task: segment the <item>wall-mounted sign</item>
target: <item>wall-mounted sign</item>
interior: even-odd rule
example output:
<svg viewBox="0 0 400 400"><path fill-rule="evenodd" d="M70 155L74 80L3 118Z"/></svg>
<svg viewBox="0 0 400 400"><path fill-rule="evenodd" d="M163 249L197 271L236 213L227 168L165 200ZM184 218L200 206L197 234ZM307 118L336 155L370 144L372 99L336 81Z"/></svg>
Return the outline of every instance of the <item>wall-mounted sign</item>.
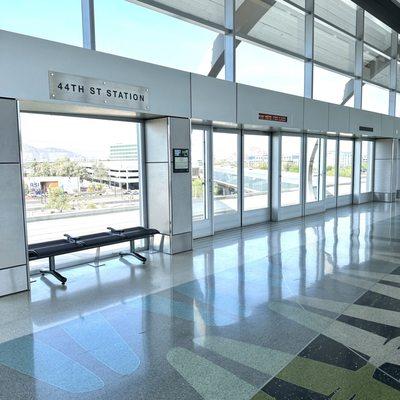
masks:
<svg viewBox="0 0 400 400"><path fill-rule="evenodd" d="M176 173L185 173L189 172L189 168L190 164L189 159L189 149L182 149L174 148L173 151L173 172Z"/></svg>
<svg viewBox="0 0 400 400"><path fill-rule="evenodd" d="M259 113L258 118L260 120L277 122L282 123L286 123L288 122L288 118L287 116L279 115L264 113Z"/></svg>
<svg viewBox="0 0 400 400"><path fill-rule="evenodd" d="M359 131L370 132L374 132L374 128L373 127L359 126Z"/></svg>
<svg viewBox="0 0 400 400"><path fill-rule="evenodd" d="M150 111L149 100L149 89L144 87L133 86L120 83L61 73L57 72L49 71L49 95L51 100L59 100L100 105L115 106L129 109Z"/></svg>

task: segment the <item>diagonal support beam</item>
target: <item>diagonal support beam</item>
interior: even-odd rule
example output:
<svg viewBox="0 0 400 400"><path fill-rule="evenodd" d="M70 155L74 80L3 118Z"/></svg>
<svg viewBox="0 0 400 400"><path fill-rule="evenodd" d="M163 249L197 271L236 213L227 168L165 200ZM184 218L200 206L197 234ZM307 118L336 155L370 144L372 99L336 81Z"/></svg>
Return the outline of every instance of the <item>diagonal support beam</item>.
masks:
<svg viewBox="0 0 400 400"><path fill-rule="evenodd" d="M247 35L269 10L276 4L276 0L266 0L262 1L254 0L245 0L236 11L235 16L235 31ZM213 46L212 61L212 65L210 70L208 76L216 78L221 71L225 64L225 42L223 34L219 34L215 40ZM235 38L235 49L237 48L241 41Z"/></svg>

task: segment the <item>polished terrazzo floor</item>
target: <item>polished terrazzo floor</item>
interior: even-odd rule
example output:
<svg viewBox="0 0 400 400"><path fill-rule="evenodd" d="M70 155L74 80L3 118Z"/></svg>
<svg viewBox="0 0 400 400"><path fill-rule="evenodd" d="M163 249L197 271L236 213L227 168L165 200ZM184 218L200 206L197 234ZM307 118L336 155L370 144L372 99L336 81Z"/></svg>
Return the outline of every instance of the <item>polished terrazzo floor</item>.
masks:
<svg viewBox="0 0 400 400"><path fill-rule="evenodd" d="M150 253L148 266L139 265L133 260L109 260L100 268L85 266L64 271L69 280L65 288L46 278L33 277L32 291L0 299L0 399L174 399L239 400L356 399L387 400L400 398L400 204L369 204L355 207L343 208L307 218L234 230L196 241L194 251L172 257Z"/></svg>

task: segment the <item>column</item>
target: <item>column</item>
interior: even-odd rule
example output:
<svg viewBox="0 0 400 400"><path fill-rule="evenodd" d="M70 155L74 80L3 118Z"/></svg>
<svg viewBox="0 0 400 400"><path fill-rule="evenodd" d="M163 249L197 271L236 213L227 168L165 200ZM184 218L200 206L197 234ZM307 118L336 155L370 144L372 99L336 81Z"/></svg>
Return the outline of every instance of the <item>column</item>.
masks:
<svg viewBox="0 0 400 400"><path fill-rule="evenodd" d="M187 170L185 166L185 157L174 158L177 152L183 151L182 155L190 153L190 124L189 119L167 117L145 121L145 143L147 191L147 201L148 223L149 227L157 229L164 235L160 238L156 237L155 245L159 250L169 254L174 254L192 249L192 205L190 159L187 159Z"/></svg>
<svg viewBox="0 0 400 400"><path fill-rule="evenodd" d="M18 118L18 108L16 100L0 98L0 296L28 290L29 286L29 281L27 261L26 234L24 215L24 195L21 168L20 145Z"/></svg>
<svg viewBox="0 0 400 400"><path fill-rule="evenodd" d="M375 167L374 190L374 201L387 202L391 202L395 201L397 190L397 140L393 139L377 139L375 147Z"/></svg>

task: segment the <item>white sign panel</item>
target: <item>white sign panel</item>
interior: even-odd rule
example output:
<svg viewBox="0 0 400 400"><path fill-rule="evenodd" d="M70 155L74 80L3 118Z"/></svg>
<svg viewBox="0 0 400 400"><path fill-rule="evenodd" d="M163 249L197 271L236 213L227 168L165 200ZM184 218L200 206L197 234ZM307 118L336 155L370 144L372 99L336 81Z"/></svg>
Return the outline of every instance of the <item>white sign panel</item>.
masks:
<svg viewBox="0 0 400 400"><path fill-rule="evenodd" d="M96 79L63 73L49 71L49 91L50 99L102 105L121 107L129 109L150 111L149 100L149 89L144 87L133 86L120 83Z"/></svg>

